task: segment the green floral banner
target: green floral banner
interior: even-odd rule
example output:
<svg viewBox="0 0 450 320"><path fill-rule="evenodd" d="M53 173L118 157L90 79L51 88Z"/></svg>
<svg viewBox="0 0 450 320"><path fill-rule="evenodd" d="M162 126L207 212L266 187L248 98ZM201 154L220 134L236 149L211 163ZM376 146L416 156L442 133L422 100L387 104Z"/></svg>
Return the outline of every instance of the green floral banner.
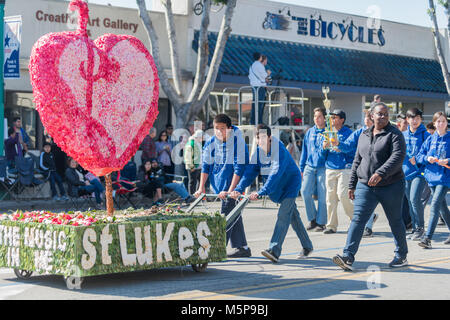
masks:
<svg viewBox="0 0 450 320"><path fill-rule="evenodd" d="M0 267L4 267L32 271L42 274L53 274L80 277L185 265L221 261L226 258L226 250L225 219L219 214L213 215L165 215L143 216L110 223L98 223L87 226L78 226L4 220L0 220Z"/></svg>

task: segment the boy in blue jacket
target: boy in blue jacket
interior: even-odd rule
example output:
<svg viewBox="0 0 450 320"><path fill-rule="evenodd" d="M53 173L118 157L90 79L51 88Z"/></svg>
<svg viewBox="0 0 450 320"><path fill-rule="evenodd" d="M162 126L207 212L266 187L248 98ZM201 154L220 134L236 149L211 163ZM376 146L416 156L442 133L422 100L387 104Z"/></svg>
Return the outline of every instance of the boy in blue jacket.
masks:
<svg viewBox="0 0 450 320"><path fill-rule="evenodd" d="M325 174L325 156L321 153L323 139L322 135L325 130L325 122L326 112L324 108L314 108L314 121L315 125L307 131L304 138L300 163L300 169L302 177L301 194L304 202L307 215L310 224L306 229L320 232L324 231L327 220L326 193ZM318 199L318 206L316 210L314 201L312 197L317 189Z"/></svg>
<svg viewBox="0 0 450 320"><path fill-rule="evenodd" d="M246 164L248 164L248 149L243 138L242 133L238 128L232 125L231 120L226 114L220 114L215 117L213 122L215 135L207 142L203 148L202 157L202 167L199 188L194 195L197 199L202 193L206 193L205 188L206 181L209 179L211 186L214 191L222 201L222 205L221 212L226 216L231 212L236 205L236 200L227 197L233 191L243 175ZM236 249L234 253L227 255L232 258L239 257L251 257L251 251L247 244L242 218L241 216L230 230L226 230L227 242L231 239L231 246Z"/></svg>
<svg viewBox="0 0 450 320"><path fill-rule="evenodd" d="M260 174L266 179L263 187L257 192L253 192L249 197L250 200L255 200L260 196L268 195L272 201L280 204L276 223L272 237L270 242L269 249L261 251L262 255L275 263L278 262L284 240L290 224L296 233L301 243L303 249L298 258L303 258L308 256L313 250L313 246L305 228L301 220L295 201L300 189L301 181L301 176L298 167L285 147L277 138L271 136L271 130L267 125L261 124L257 126L256 137L258 146L252 157L250 164L246 169L244 175L231 196L236 199L255 179Z"/></svg>
<svg viewBox="0 0 450 320"><path fill-rule="evenodd" d="M415 241L420 241L424 234L424 205L421 198L425 187L426 187L426 181L422 174L424 170L424 165L417 163L416 156L419 152L423 143L430 136L422 122L422 112L416 108L412 108L407 111L406 116L408 124L407 130L403 132L407 148L407 153L402 167L405 175L405 194L408 201L413 228L413 233L408 237Z"/></svg>

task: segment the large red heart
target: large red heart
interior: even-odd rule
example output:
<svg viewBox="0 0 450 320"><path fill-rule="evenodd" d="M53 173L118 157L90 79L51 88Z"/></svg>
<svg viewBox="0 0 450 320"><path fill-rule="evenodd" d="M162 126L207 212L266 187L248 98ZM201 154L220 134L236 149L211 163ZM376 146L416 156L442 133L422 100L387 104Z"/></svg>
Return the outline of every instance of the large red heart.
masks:
<svg viewBox="0 0 450 320"><path fill-rule="evenodd" d="M83 1L77 0L70 3L80 8L79 29L75 32L50 33L40 38L33 47L29 66L34 98L42 123L57 145L80 164L84 168L99 176L121 169L135 153L157 117L158 87L158 75L153 59L141 41L132 36L107 34L93 41L86 35L87 5Z"/></svg>

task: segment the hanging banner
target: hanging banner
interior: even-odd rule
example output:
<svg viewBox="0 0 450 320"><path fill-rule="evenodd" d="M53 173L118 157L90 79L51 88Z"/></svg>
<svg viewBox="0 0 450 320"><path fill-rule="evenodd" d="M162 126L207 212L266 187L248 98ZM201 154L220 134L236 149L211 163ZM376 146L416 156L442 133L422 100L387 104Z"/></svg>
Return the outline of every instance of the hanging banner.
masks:
<svg viewBox="0 0 450 320"><path fill-rule="evenodd" d="M22 16L11 16L4 18L4 73L4 78L20 78L20 67L19 63L21 38L22 26Z"/></svg>

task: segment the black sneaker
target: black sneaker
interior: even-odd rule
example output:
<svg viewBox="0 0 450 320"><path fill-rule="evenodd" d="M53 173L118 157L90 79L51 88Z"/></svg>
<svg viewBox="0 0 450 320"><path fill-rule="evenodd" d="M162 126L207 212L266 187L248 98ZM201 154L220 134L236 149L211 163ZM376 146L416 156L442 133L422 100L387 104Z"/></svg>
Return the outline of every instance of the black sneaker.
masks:
<svg viewBox="0 0 450 320"><path fill-rule="evenodd" d="M371 237L373 236L373 232L372 229L366 227L363 234L363 237L367 237L365 238Z"/></svg>
<svg viewBox="0 0 450 320"><path fill-rule="evenodd" d="M317 227L312 231L317 232L323 232L325 229L325 225L317 225Z"/></svg>
<svg viewBox="0 0 450 320"><path fill-rule="evenodd" d="M446 240L442 243L446 244L450 244L450 235L447 239L448 240Z"/></svg>
<svg viewBox="0 0 450 320"><path fill-rule="evenodd" d="M351 259L347 257L343 257L339 255L334 256L332 260L334 261L333 262L344 270L347 271L352 271L353 269L352 267L353 261L349 260Z"/></svg>
<svg viewBox="0 0 450 320"><path fill-rule="evenodd" d="M332 229L327 228L323 233L326 234L333 234L337 232Z"/></svg>
<svg viewBox="0 0 450 320"><path fill-rule="evenodd" d="M251 257L251 252L250 248L244 249L246 248L238 248L231 254L227 255L227 257L232 258L250 257Z"/></svg>
<svg viewBox="0 0 450 320"><path fill-rule="evenodd" d="M305 229L310 230L315 229L317 226L317 224L315 220L311 220L309 226Z"/></svg>
<svg viewBox="0 0 450 320"><path fill-rule="evenodd" d="M417 244L421 247L425 249L432 249L431 240L428 238L426 237L424 238Z"/></svg>
<svg viewBox="0 0 450 320"><path fill-rule="evenodd" d="M263 250L261 253L262 255L270 260L275 263L279 262L278 261L278 257L275 256L272 250L268 249L269 250Z"/></svg>
<svg viewBox="0 0 450 320"><path fill-rule="evenodd" d="M184 200L185 203L188 204L189 204L195 201L196 199L195 197L191 196L190 196L185 199Z"/></svg>
<svg viewBox="0 0 450 320"><path fill-rule="evenodd" d="M406 266L408 265L408 262L406 258L393 257L395 258L389 263L389 267L394 268L396 268Z"/></svg>
<svg viewBox="0 0 450 320"><path fill-rule="evenodd" d="M313 249L311 249L303 248L302 252L297 256L297 259L304 259L308 257L313 251Z"/></svg>

